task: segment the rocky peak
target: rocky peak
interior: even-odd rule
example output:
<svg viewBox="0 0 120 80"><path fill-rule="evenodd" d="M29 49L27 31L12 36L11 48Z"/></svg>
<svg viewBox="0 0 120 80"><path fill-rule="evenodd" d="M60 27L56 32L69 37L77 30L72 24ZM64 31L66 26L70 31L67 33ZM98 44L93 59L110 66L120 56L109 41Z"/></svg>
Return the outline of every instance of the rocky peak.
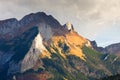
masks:
<svg viewBox="0 0 120 80"><path fill-rule="evenodd" d="M16 18L13 18L9 19L0 21L0 34L4 34L8 32L10 32L10 30L18 26L18 20Z"/></svg>
<svg viewBox="0 0 120 80"><path fill-rule="evenodd" d="M0 39L8 40L12 39L20 34L33 27L38 26L40 25L38 24L44 24L48 25L52 28L54 29L58 29L62 26L61 25L55 18L50 15L48 15L43 12L36 12L38 13L33 13L29 14L24 17L19 21L18 20L14 18L2 21L0 21ZM43 27L42 25L41 27Z"/></svg>
<svg viewBox="0 0 120 80"><path fill-rule="evenodd" d="M92 46L94 47L98 47L96 41L94 40L95 41L91 41Z"/></svg>
<svg viewBox="0 0 120 80"><path fill-rule="evenodd" d="M105 50L103 49L105 48L101 47L98 46L96 41L94 40L95 41L90 41L91 44L93 49L94 49L99 52L103 52Z"/></svg>
<svg viewBox="0 0 120 80"><path fill-rule="evenodd" d="M78 34L78 33L74 31L73 25L69 22L68 22L63 26L61 26L59 22L54 18L50 15L46 15L46 14L42 12L37 12L39 13L32 13L24 17L19 21L12 19L4 22L8 24L7 22L13 23L16 21L16 25L10 25L10 27L8 31L5 27L5 32L4 36L1 32L0 36L0 40L1 38L1 36L3 36L5 40L1 40L2 41L5 41L7 37L7 39L8 39L4 45L6 49L13 51L12 56L7 58L10 59L9 66L10 64L8 72L12 74L17 72L24 72L34 67L41 58L49 58L53 57L50 55L53 53L60 53L60 54L63 58L67 58L67 55L72 55L76 56L85 61L85 56L83 52L82 53L82 48L84 45L84 44L88 46L90 45L89 41L83 37L79 35ZM10 34L14 36L16 36L11 39L10 38L12 37L8 37L8 34ZM0 45L3 49L4 51L3 45ZM4 25L2 22L1 25ZM7 59L5 58L2 60ZM6 25L7 27L9 26L7 25ZM6 62L8 60L4 61Z"/></svg>
<svg viewBox="0 0 120 80"><path fill-rule="evenodd" d="M39 23L45 23L55 28L60 27L61 26L59 22L53 17L50 15L48 15L43 12L36 12L38 13L33 13L29 14L22 18L19 22L21 25L26 25L32 23L38 24Z"/></svg>
<svg viewBox="0 0 120 80"><path fill-rule="evenodd" d="M73 25L69 22L68 22L63 26L69 31L70 31L74 30Z"/></svg>
<svg viewBox="0 0 120 80"><path fill-rule="evenodd" d="M100 47L98 47L96 41L91 41L81 36L76 32L74 30L73 25L69 22L68 22L63 26L61 26L59 22L54 18L50 15L47 15L43 12L39 12L37 13L32 13L24 17L19 21L18 22L15 18L2 21L0 21L0 29L1 27L0 36L0 80L5 80L5 79L2 78L7 78L6 80L10 78L5 77L8 76L12 77L11 78L15 76L16 77L17 73L23 75L30 74L30 77L25 78L27 79L22 78L20 78L25 80L28 79L30 80L31 74L35 75L36 76L35 74L44 73L42 72L46 71L50 72L51 76L56 78L54 79L63 79L61 78L57 78L55 74L57 73L57 76L61 75L60 76L67 79L69 74L76 78L77 77L79 78L77 79L71 78L67 80L72 80L72 79L76 80L80 80L79 75L77 76L73 74L87 75L90 76L92 75L94 78L94 74L99 72L101 70L105 72L108 71L105 75L109 74L109 70L107 70L107 67L103 67L105 63L102 63L101 57L102 55L99 57L100 54L92 50L91 47L96 50L101 52L104 48ZM108 60L109 56L102 56L105 58L103 59L107 61L108 64L107 58ZM116 56L114 59L110 59L115 62L118 58ZM95 75L95 77L100 76L102 76L101 71L99 75ZM11 39L11 36L9 38L8 35L16 36ZM116 45L116 47L120 47L120 45ZM3 36L5 40L1 39ZM5 41L7 37L8 39L9 40ZM113 64L109 63L111 64L110 66L114 64L112 61ZM116 67L115 68L116 70L113 71L117 71ZM54 73L51 72L52 69ZM16 80L20 79L16 78ZM12 79L10 79L10 80L14 80ZM90 70L92 69L93 71ZM64 76L62 75L65 74ZM39 79L34 79L37 80ZM43 80L45 79L40 79Z"/></svg>
<svg viewBox="0 0 120 80"><path fill-rule="evenodd" d="M120 56L120 43L115 43L117 44L112 44L105 47L105 51L108 53L115 54L119 56Z"/></svg>
<svg viewBox="0 0 120 80"><path fill-rule="evenodd" d="M16 18L13 18L9 19L0 21L0 25L3 24L11 23L15 22L19 22L18 21Z"/></svg>
<svg viewBox="0 0 120 80"><path fill-rule="evenodd" d="M38 23L37 22L43 21L39 19L45 19L42 17L46 17L47 15L46 14L42 12L37 12L39 13L32 13L27 15L22 18L19 22L21 25L26 25L31 23L32 21L32 23L34 22Z"/></svg>
<svg viewBox="0 0 120 80"><path fill-rule="evenodd" d="M105 54L114 54L118 56L120 56L120 43L113 44L109 45L104 48L103 47L99 47L96 42L97 41L90 41L92 45L92 48L97 51L100 52L104 53Z"/></svg>

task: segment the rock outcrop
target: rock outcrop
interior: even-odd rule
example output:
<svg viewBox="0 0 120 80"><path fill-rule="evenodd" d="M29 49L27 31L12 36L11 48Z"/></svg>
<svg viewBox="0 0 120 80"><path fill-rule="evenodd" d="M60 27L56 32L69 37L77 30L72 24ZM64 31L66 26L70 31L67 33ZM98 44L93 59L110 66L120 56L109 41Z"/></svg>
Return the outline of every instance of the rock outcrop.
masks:
<svg viewBox="0 0 120 80"><path fill-rule="evenodd" d="M46 24L50 26L51 27L56 28L54 29L59 28L61 27L61 26L59 22L50 15L46 15L46 14L42 12L37 12L39 13L32 13L24 17L19 21L18 20L14 18L6 20L0 21L0 39L9 40L13 39L14 37L18 36L22 33L34 26L38 26L38 24Z"/></svg>
<svg viewBox="0 0 120 80"><path fill-rule="evenodd" d="M98 52L99 50L100 52L104 51L104 48L100 47L98 47L95 41L91 42L87 39L78 34L74 29L72 24L69 22L62 26L57 20L50 15L46 15L46 14L42 12L37 12L39 13L32 13L24 17L19 21L15 18L2 21L0 21L0 80L12 80L14 79L19 80L28 78L30 80L30 78L33 80L47 79L50 78L53 80L59 80L57 79L63 80L67 79L68 80L87 80L88 78L93 79L99 77L99 78L104 75L109 75L113 73L113 72L117 72L116 73L120 71L119 64L116 64L116 62L119 62L119 58L115 56L116 57L112 56L114 57L107 56ZM110 65L111 66L115 64L117 65L118 70L117 71L115 66L114 66L107 69L106 67L106 63ZM104 58L104 63L103 61Z"/></svg>
<svg viewBox="0 0 120 80"><path fill-rule="evenodd" d="M99 52L103 52L104 54L104 48L103 47L99 47L96 42L97 41L90 41L93 49Z"/></svg>
<svg viewBox="0 0 120 80"><path fill-rule="evenodd" d="M69 32L74 30L73 25L69 22L68 22L64 25L65 29L67 29Z"/></svg>
<svg viewBox="0 0 120 80"><path fill-rule="evenodd" d="M108 46L106 46L104 52L106 52L112 54L117 54L115 55L120 56L120 43L115 43L117 44L112 44Z"/></svg>
<svg viewBox="0 0 120 80"><path fill-rule="evenodd" d="M63 26L61 26L59 22L50 15L46 15L46 14L42 12L37 12L39 13L33 13L28 15L24 17L19 21L13 18L14 19L3 20L5 21L0 21L0 41L1 39L0 46L0 63L1 63L0 65L4 67L4 64L6 64L9 66L7 75L16 74L14 73L22 72L22 73L29 69L34 68L38 61L41 67L42 65L41 58L46 58L44 57L51 58L51 54L48 49L49 48L45 48L48 47L54 50L53 51L53 52L57 52L54 49L55 46L57 50L60 51L61 54L65 59L67 55L73 55L77 56L83 60L85 60L85 56L82 51L82 46L87 45L90 43L89 40L88 40L77 34L74 30L73 25L69 22L67 23ZM60 45L60 40L63 45L62 47L58 46ZM66 52L68 54L63 54ZM65 49L62 49L63 48ZM68 49L70 50L67 50Z"/></svg>

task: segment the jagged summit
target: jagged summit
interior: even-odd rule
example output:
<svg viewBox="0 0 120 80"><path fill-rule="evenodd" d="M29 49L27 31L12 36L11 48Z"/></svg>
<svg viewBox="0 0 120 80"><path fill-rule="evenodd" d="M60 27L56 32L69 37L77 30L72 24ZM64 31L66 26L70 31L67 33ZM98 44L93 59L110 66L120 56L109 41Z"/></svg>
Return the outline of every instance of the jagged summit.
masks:
<svg viewBox="0 0 120 80"><path fill-rule="evenodd" d="M13 18L5 20L0 21L0 39L4 39L9 40L17 36L27 30L35 26L39 26L43 24L46 24L43 26L48 26L48 25L53 28L55 29L59 29L61 26L61 25L55 18L50 15L48 15L43 12L36 12L38 13L33 13L29 14L24 17L19 21L17 19Z"/></svg>
<svg viewBox="0 0 120 80"><path fill-rule="evenodd" d="M9 18L11 19L2 20L0 21L0 25L4 23L11 22L17 21L15 22L19 21L15 18Z"/></svg>
<svg viewBox="0 0 120 80"><path fill-rule="evenodd" d="M65 60L67 57L67 55L74 55L85 61L85 56L82 51L81 49L84 45L88 44L88 40L81 36L77 34L74 30L73 25L69 22L68 22L63 26L52 16L51 15L47 15L43 12L40 12L36 13L32 13L25 16L19 21L18 21L15 19L11 19L5 20L0 22L0 41L1 39L0 46L0 51L6 55L7 55L10 53L11 53L8 58L8 60L5 56L1 58L6 60L2 62L0 60L0 63L4 63L5 64L10 58L8 73L11 74L18 72L24 72L29 69L34 68L37 63L37 62L43 58L51 58L54 52L54 54L55 54L59 52L61 57L62 56ZM17 63L17 64L15 63L16 61ZM36 67L39 68L39 67L40 66Z"/></svg>
<svg viewBox="0 0 120 80"><path fill-rule="evenodd" d="M88 77L91 80L96 78L100 78L102 76L106 75L110 75L115 72L116 73L120 71L120 69L119 64L116 64L117 61L120 61L118 57L109 55L105 55L96 51L92 48L98 48L95 50L99 49L95 41L91 42L87 39L80 35L74 30L73 25L69 22L68 21L65 25L61 25L53 16L45 14L44 12L40 12L36 13L32 13L25 16L19 21L15 19L16 18L0 21L0 80L15 80L13 79L20 80L22 79L27 80L31 80L29 79L36 80L48 80L49 77L52 80L89 80ZM117 67L116 67L112 65L117 65ZM107 67L111 67L108 70ZM108 66L106 65L109 64Z"/></svg>
<svg viewBox="0 0 120 80"><path fill-rule="evenodd" d="M18 21L15 19L10 19L6 20L6 23L5 21L1 21L0 30L1 30L0 35L0 40L3 40L9 42L11 40L15 40L13 39L22 36L20 35L28 31L32 28L37 27L38 31L39 31L37 35L39 36L35 36L33 37L37 37L39 38L36 38L40 40L35 40L36 42L34 43L39 43L35 45L38 45L40 42L40 46L51 46L51 44L59 48L57 49L60 50L61 52L61 50L58 46L58 42L61 41L67 45L69 48L70 46L70 54L76 55L82 59L84 60L84 55L81 50L81 47L87 44L88 44L89 41L83 37L79 35L78 34L78 33L74 31L73 25L69 22L68 22L63 26L61 26L61 25L53 16L45 14L44 12L39 12L35 13L32 13L25 16L19 21ZM42 55L47 56L51 54L44 55L45 53ZM62 52L61 55L65 56ZM42 50L41 47L38 49L41 50ZM45 49L44 47L44 51L48 51ZM77 46L75 45L79 45L79 47ZM28 35L30 34L27 35L29 36L32 34ZM72 45L74 44L75 46ZM5 26L4 24L5 22ZM41 53L43 53L42 51ZM80 55L79 53L80 51ZM8 23L9 22L11 23ZM73 33L70 33L71 32ZM72 49L73 48L75 49Z"/></svg>
<svg viewBox="0 0 120 80"><path fill-rule="evenodd" d="M99 52L101 52L105 54L114 54L118 56L120 56L120 43L117 43L109 45L105 47L99 47L97 44L95 40L94 41L90 41L93 49L94 49Z"/></svg>
<svg viewBox="0 0 120 80"><path fill-rule="evenodd" d="M36 13L32 13L25 16L20 20L20 23L25 22L27 23L25 24L32 22L40 23L41 22L42 23L43 22L48 24L52 26L53 27L58 27L62 25L55 19L55 18L50 15L45 14L47 13L42 12L38 12Z"/></svg>
<svg viewBox="0 0 120 80"><path fill-rule="evenodd" d="M42 26L39 28L43 28L39 31L41 31L43 37L43 35L45 36L49 36L47 35L49 31L51 33L49 34L58 35L63 35L69 33L69 32L74 30L73 25L69 22L67 22L63 27L53 16L49 15L45 14L47 13L42 12L38 12L36 13L32 13L25 16L20 20L18 21L17 19L13 18L1 21L0 22L0 40L2 39L7 40L7 41L12 39L17 36L18 36L27 30L33 27L38 26Z"/></svg>
<svg viewBox="0 0 120 80"><path fill-rule="evenodd" d="M117 43L109 45L104 48L104 52L112 54L115 54L120 57L120 43Z"/></svg>
<svg viewBox="0 0 120 80"><path fill-rule="evenodd" d="M73 25L69 22L68 22L64 25L66 29L70 31L74 30Z"/></svg>
<svg viewBox="0 0 120 80"><path fill-rule="evenodd" d="M12 22L18 22L19 26L21 23L21 27L23 22L24 22L24 26L26 22L26 25L28 21L28 23L32 22L36 22L34 21L39 22L43 22L41 21L46 22L52 25L53 26L55 26L55 24L59 25L60 27L60 24L53 16L49 15L45 14L47 13L42 12L39 12L35 13L31 13L25 16L20 20L19 21L15 18L5 19L7 20L1 20L0 23L0 27L2 27L2 25ZM51 24L51 22L54 24L54 25ZM8 26L8 25L4 25L7 26ZM11 26L12 26L13 25L11 25ZM16 26L17 28L17 25ZM9 26L10 26L10 25L9 25Z"/></svg>

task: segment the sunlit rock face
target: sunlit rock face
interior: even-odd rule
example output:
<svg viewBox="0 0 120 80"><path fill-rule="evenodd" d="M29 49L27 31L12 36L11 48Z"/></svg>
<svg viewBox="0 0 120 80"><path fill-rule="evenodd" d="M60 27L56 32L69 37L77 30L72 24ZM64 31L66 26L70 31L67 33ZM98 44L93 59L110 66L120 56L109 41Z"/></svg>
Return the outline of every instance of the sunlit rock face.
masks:
<svg viewBox="0 0 120 80"><path fill-rule="evenodd" d="M32 13L24 17L19 21L18 21L14 19L7 22L6 21L4 25L1 23L4 23L3 20L0 24L2 24L2 25L6 27L3 30L4 31L5 30L7 31L3 33L5 34L0 33L1 37L0 35L0 66L4 67L3 63L4 64L7 65L7 68L5 68L7 71L7 75L12 75L18 73L23 73L27 71L32 69L34 70L38 70L39 68L43 70L48 69L44 67L47 65L43 64L47 61L42 61L46 59L51 60L56 59L56 61L59 61L59 57L61 60L68 60L68 56L75 56L79 59L84 62L86 62L87 58L86 54L83 51L83 47L85 46L89 48L92 48L92 46L89 40L85 38L80 35L74 30L73 25L69 22L62 26L59 22L50 15L46 15L45 13L35 13L37 14ZM12 37L7 33L12 32L13 32ZM77 69L81 69L81 66L77 66ZM48 61L50 63L50 67L52 63L53 64L53 62L51 63ZM67 67L66 65L62 66L63 67ZM67 63L68 66L71 65ZM57 64L53 65L52 66L57 66L55 65ZM2 30L2 28L1 27L1 32ZM10 26L10 27L8 26L9 24ZM3 40L4 44L2 42ZM64 61L62 62L65 64L64 62Z"/></svg>
<svg viewBox="0 0 120 80"><path fill-rule="evenodd" d="M44 49L45 51L45 48L42 43L42 38L40 34L38 34L35 38L33 42L32 41L32 45L30 49L26 55L25 56L21 63L21 72L23 72L31 68L33 68L36 63L40 58L40 54L41 54Z"/></svg>
<svg viewBox="0 0 120 80"><path fill-rule="evenodd" d="M45 43L46 42L50 39L52 38L52 32L51 27L44 23L40 23L42 24L38 25L38 28L39 32L32 43L32 45L30 49L24 58L21 64L21 72L23 72L29 69L34 67L35 66L37 61L40 60L40 56L44 51L48 52L47 51L43 43L43 39ZM50 54L45 55L45 54L42 55L50 57Z"/></svg>
<svg viewBox="0 0 120 80"><path fill-rule="evenodd" d="M74 30L73 25L69 22L68 22L63 26L69 31L70 31Z"/></svg>
<svg viewBox="0 0 120 80"><path fill-rule="evenodd" d="M37 49L38 44L39 45L41 45L40 41L41 39L39 35L39 32L37 27L34 27L30 29L23 33L19 36L10 41L7 41L6 44L3 44L7 46L5 47L8 47L8 51L11 51L10 55L11 54L12 56L10 58L10 60L3 64L8 64L9 66L8 73L7 75L13 74L18 72L22 72L26 70L27 69L28 69L32 68L35 63L35 62L38 58L38 54L40 54L39 50L37 50L36 47ZM36 50L36 54L35 51L30 51L33 50L34 50L35 48ZM38 41L35 40L37 39ZM39 42L39 44L37 43Z"/></svg>

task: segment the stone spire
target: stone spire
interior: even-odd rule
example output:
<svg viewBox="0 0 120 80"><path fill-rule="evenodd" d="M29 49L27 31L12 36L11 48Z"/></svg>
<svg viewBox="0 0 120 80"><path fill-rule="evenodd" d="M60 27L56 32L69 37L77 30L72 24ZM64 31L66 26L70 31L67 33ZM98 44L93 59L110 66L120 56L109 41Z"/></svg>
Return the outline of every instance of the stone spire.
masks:
<svg viewBox="0 0 120 80"><path fill-rule="evenodd" d="M69 22L68 21L65 25L65 28L70 31L74 30L73 25Z"/></svg>

